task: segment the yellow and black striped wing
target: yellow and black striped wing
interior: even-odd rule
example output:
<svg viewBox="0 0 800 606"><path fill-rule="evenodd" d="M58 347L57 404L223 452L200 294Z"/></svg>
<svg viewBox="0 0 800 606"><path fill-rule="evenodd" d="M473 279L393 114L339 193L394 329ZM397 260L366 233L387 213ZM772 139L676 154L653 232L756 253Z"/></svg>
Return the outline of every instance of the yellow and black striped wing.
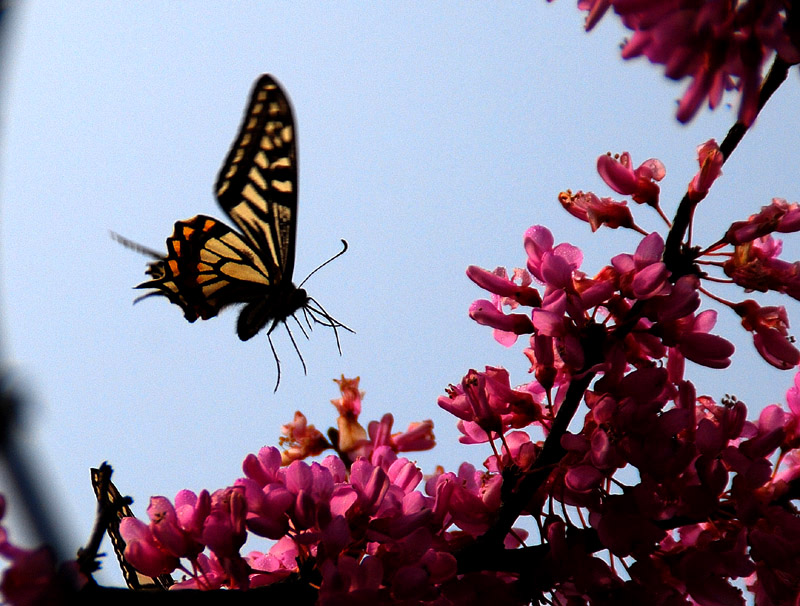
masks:
<svg viewBox="0 0 800 606"><path fill-rule="evenodd" d="M104 511L115 511L116 515L108 516L107 531L127 585L132 590L164 590L169 588L174 582L171 576L167 574L154 578L139 573L126 559L124 555L126 544L120 533L120 521L125 517L135 517L128 504L128 500L120 494L117 488L110 480L111 468L105 463L100 469L91 469L91 475L92 485L97 499Z"/></svg>
<svg viewBox="0 0 800 606"><path fill-rule="evenodd" d="M226 225L208 216L199 215L186 221L177 222L172 236L167 239L167 256L149 264L147 272L152 279L136 287L155 289L143 297L162 295L181 307L187 320L193 323L197 318L206 319L216 316L221 309L228 305L256 300L268 295L273 284L270 271L259 254L237 233Z"/></svg>
<svg viewBox="0 0 800 606"><path fill-rule="evenodd" d="M295 252L297 201L297 173L296 134L292 109L287 96L273 77L265 73L255 84L237 137L219 173L215 188L216 196L220 205L240 229L253 248L257 249L272 284L291 283Z"/></svg>

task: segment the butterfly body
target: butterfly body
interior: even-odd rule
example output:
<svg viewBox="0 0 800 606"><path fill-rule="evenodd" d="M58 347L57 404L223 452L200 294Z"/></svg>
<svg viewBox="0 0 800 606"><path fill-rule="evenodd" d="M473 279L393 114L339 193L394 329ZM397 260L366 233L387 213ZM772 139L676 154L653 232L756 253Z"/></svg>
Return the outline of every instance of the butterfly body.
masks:
<svg viewBox="0 0 800 606"><path fill-rule="evenodd" d="M307 293L292 282L295 256L297 210L297 167L294 116L288 98L275 80L265 73L256 81L238 134L217 177L215 193L220 206L238 227L239 232L213 217L202 215L176 222L173 234L167 240L167 256L162 256L118 236L119 241L155 258L146 271L150 279L136 287L152 290L137 300L156 295L163 296L181 307L188 322L215 317L223 308L237 304L244 304L237 323L237 333L241 340L248 340L269 324L268 334L302 309L306 318L334 329L346 327L328 315Z"/></svg>
<svg viewBox="0 0 800 606"><path fill-rule="evenodd" d="M271 322L268 334L272 332L280 323L284 322L297 311L307 307L311 301L305 289L295 287L293 284L275 286L265 297L260 297L250 302L241 310L237 323L237 334L242 341L247 341L263 329L267 324Z"/></svg>

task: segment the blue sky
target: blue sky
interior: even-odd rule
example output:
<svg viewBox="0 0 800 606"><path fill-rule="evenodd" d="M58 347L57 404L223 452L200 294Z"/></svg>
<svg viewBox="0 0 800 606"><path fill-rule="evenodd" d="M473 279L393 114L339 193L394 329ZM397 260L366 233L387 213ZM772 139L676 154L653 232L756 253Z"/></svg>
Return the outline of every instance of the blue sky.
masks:
<svg viewBox="0 0 800 606"><path fill-rule="evenodd" d="M432 417L440 447L414 457L427 474L439 463L452 470L464 459L480 465L489 449L457 445L453 419L436 407L436 398L469 369L503 364L516 384L530 380L521 344L507 350L466 316L470 302L484 296L463 274L468 264L522 266L522 233L538 222L585 251L584 270L593 274L619 252L633 252L638 239L619 230L591 234L587 225L567 216L557 203L558 191L584 189L611 196L594 171L597 155L629 150L636 164L653 156L666 164L662 203L670 215L696 169L695 147L709 138L722 139L735 118L735 107L701 112L688 127L674 121L675 102L687 83L671 83L644 61L621 62L618 46L625 35L612 16L587 36L573 1L523 3L206 3L192 11L183 3L26 2L10 19L0 90L0 311L3 357L29 399L27 446L35 453L52 505L62 518L68 544L76 548L87 539L95 512L88 470L106 459L116 468L115 480L142 517L149 495L225 487L240 476L243 456L277 440L280 426L299 408L322 430L334 423L335 377L361 375L366 421L391 410L398 426ZM309 370L306 377L284 330L274 337L284 373L276 395L274 362L264 335L242 344L235 335L235 310L207 322L187 324L178 308L159 298L132 305L147 260L109 239L109 229L161 251L175 221L203 213L228 221L211 195L215 177L237 130L251 85L263 71L277 76L292 99L297 120L300 200L295 278L300 280L348 239L350 250L307 282L309 293L358 334L343 334L340 358L332 334L320 328L298 342ZM777 196L798 202L798 80L794 72L724 169L724 174L698 212L695 232L715 241L731 221L744 218ZM735 394L752 408L782 401L793 376L774 371L758 358L730 312L721 312L719 330L738 345L733 366L722 374L687 366L701 394ZM638 223L664 231L654 214L635 208ZM120 583L113 561L100 580ZM791 261L800 251L788 236L785 248ZM790 299L768 300L797 309Z"/></svg>

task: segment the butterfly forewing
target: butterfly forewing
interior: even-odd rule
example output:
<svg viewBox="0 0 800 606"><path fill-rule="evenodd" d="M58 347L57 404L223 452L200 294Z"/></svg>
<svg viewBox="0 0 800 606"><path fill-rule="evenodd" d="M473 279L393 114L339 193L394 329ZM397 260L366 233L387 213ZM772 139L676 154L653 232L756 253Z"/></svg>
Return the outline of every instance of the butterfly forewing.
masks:
<svg viewBox="0 0 800 606"><path fill-rule="evenodd" d="M255 84L239 133L219 173L215 189L219 203L261 254L264 262L270 265L269 271L273 281L290 280L293 272L296 217L297 213L297 171L295 127L291 106L287 97L271 76L263 75Z"/></svg>
<svg viewBox="0 0 800 606"><path fill-rule="evenodd" d="M161 590L169 588L174 582L170 575L165 574L155 578L140 574L126 559L124 553L126 544L120 532L120 521L126 517L135 517L127 502L110 479L110 466L104 465L99 469L91 469L91 476L93 488L97 499L101 507L116 511L115 515L108 516L107 532L110 539L128 588L135 590Z"/></svg>

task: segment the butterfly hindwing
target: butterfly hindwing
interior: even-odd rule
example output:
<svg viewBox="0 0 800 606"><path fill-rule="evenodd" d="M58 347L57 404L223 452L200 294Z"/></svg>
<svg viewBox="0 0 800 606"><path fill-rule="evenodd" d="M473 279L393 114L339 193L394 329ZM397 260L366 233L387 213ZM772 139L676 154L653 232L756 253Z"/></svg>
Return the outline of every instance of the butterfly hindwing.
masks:
<svg viewBox="0 0 800 606"><path fill-rule="evenodd" d="M167 239L168 256L150 264L147 271L152 279L136 287L157 289L145 297L155 294L163 295L183 309L186 319L192 323L198 318L207 319L215 316L224 306L265 297L272 283L271 273L259 255L242 237L226 225L208 216L200 215L186 221L177 222L172 236Z"/></svg>
<svg viewBox="0 0 800 606"><path fill-rule="evenodd" d="M92 484L97 500L104 511L112 511L116 513L107 516L107 531L127 585L131 590L162 590L167 589L175 582L168 573L155 578L140 574L126 559L124 553L126 544L120 533L120 521L126 517L135 517L128 504L129 500L122 496L110 479L111 467L104 463L99 469L91 469L91 476Z"/></svg>
<svg viewBox="0 0 800 606"><path fill-rule="evenodd" d="M259 250L274 283L291 280L294 265L297 204L297 174L296 133L291 105L285 93L271 76L264 74L255 84L238 134L217 178L215 192L220 205L242 231L253 247Z"/></svg>

